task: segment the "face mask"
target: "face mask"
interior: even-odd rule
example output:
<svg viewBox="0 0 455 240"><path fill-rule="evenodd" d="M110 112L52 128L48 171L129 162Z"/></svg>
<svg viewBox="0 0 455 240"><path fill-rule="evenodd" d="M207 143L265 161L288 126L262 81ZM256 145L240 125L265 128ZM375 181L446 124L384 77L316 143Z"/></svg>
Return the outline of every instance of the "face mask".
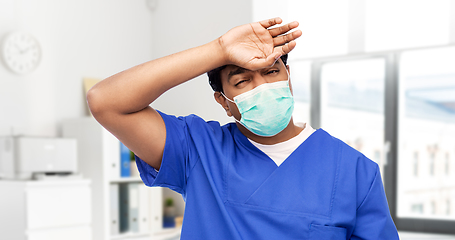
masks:
<svg viewBox="0 0 455 240"><path fill-rule="evenodd" d="M294 107L294 100L289 87L289 73L287 81L281 81L270 83L265 83L249 91L234 97L234 102L221 93L225 98L237 105L241 115L240 121L236 120L238 122L254 134L265 137L270 137L276 135L287 127L291 119Z"/></svg>

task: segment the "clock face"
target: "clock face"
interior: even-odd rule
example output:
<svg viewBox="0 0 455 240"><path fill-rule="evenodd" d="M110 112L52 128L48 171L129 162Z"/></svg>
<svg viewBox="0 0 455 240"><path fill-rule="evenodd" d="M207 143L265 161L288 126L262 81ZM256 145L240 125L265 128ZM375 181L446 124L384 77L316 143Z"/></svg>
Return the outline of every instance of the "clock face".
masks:
<svg viewBox="0 0 455 240"><path fill-rule="evenodd" d="M38 65L40 61L41 55L41 49L39 44L37 40L31 35L27 33L21 32L13 32L6 36L3 43L3 47L2 51L3 59L7 67L14 72L20 74L25 74L30 72L35 69Z"/></svg>

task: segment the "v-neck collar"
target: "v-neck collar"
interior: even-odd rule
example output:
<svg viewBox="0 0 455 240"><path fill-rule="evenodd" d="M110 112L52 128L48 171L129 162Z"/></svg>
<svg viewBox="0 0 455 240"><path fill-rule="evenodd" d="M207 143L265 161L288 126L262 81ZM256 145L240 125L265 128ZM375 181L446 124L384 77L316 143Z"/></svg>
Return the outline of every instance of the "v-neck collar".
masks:
<svg viewBox="0 0 455 240"><path fill-rule="evenodd" d="M321 129L317 129L279 166L264 153L257 148L244 136L236 129L234 133L234 138L240 148L235 151L236 157L231 159L227 169L226 182L226 198L227 202L237 204L241 206L249 208L272 209L279 211L281 207L276 206L277 202L284 200L282 198L273 196L275 192L280 192L283 188L287 189L292 188L299 188L302 192L297 194L293 201L300 199L306 199L310 196L318 196L322 199L329 199L333 192L333 182L336 176L335 172L338 159L336 156L337 151L324 151L325 146L320 143L327 140L328 133ZM330 202L322 204L322 208L310 210L314 207L297 207L296 212L307 213L314 213L325 216L330 212ZM312 183L315 182L322 182L328 187L323 191L316 189L316 185L302 185L299 183ZM322 173L317 169L323 169L322 165L336 166ZM263 198L271 198L266 200Z"/></svg>
<svg viewBox="0 0 455 240"><path fill-rule="evenodd" d="M239 143L248 150L257 155L264 157L273 163L276 167L277 168L281 166L285 162L294 155L294 153L304 145L315 133L319 131L324 131L321 129L315 129L315 131L307 137L305 141L304 141L296 148L294 150L282 163L278 166L275 161L268 156L268 155L258 148L248 140L248 138L242 133L241 132L236 125L237 124L233 124L234 136L235 141Z"/></svg>
<svg viewBox="0 0 455 240"><path fill-rule="evenodd" d="M274 161L266 154L258 148L251 143L246 136L242 133L241 132L236 125L235 123L234 125L234 137L235 141L239 143L246 149L254 154L258 156L263 157L270 161L277 167L278 167Z"/></svg>

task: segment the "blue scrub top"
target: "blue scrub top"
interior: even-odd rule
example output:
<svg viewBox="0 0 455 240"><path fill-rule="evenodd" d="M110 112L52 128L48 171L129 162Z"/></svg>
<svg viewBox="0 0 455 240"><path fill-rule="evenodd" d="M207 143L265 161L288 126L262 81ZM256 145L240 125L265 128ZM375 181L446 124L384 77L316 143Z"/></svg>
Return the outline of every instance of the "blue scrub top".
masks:
<svg viewBox="0 0 455 240"><path fill-rule="evenodd" d="M208 122L194 115L178 118L160 112L166 126L166 141L161 166L158 172L136 156L136 161L142 179L147 186L158 186L167 187L181 194L186 202L181 239L215 240L284 239L315 239L319 240L334 239L399 239L396 228L391 218L378 166L359 152L321 129L317 130L305 141L278 167L273 160L249 142L233 122L223 126L213 120Z"/></svg>

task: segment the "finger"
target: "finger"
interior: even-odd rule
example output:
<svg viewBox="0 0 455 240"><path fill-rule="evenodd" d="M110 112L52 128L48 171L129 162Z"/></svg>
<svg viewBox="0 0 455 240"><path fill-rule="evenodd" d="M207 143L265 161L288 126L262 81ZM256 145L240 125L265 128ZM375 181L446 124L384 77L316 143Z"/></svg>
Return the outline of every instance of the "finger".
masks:
<svg viewBox="0 0 455 240"><path fill-rule="evenodd" d="M274 55L275 54L279 53L280 55L284 55L289 53L290 52L295 48L296 44L296 42L294 41L290 41L290 42L286 44L281 46L275 47L274 51Z"/></svg>
<svg viewBox="0 0 455 240"><path fill-rule="evenodd" d="M282 21L282 19L278 17L276 18L269 19L267 20L259 21L259 23L262 27L267 28L268 28L277 24L280 24Z"/></svg>
<svg viewBox="0 0 455 240"><path fill-rule="evenodd" d="M295 31L288 34L279 36L274 38L273 39L274 46L278 46L283 45L298 38L302 35L302 31L298 30Z"/></svg>
<svg viewBox="0 0 455 240"><path fill-rule="evenodd" d="M250 66L248 66L248 69L253 71L264 68L273 66L275 63L282 55L279 51L278 51L271 54L265 58L257 58L253 60L250 62Z"/></svg>
<svg viewBox="0 0 455 240"><path fill-rule="evenodd" d="M300 24L296 21L295 21L288 24L278 27L271 29L269 29L269 32L272 37L276 37L277 36L285 33L293 29L298 27L299 25Z"/></svg>

